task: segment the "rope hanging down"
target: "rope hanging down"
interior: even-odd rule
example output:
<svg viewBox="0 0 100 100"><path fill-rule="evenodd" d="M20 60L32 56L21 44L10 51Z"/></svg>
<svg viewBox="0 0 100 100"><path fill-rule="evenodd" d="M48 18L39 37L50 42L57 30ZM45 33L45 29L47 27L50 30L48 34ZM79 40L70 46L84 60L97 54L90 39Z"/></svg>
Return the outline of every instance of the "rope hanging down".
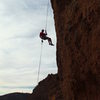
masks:
<svg viewBox="0 0 100 100"><path fill-rule="evenodd" d="M39 78L40 70L41 62L42 54L43 42L41 40L41 49L40 56L39 65L38 72L37 83L39 82Z"/></svg>
<svg viewBox="0 0 100 100"><path fill-rule="evenodd" d="M40 56L39 65L38 72L37 83L39 82L40 69L41 65L42 53L43 44L43 40L41 40L41 49ZM45 30L47 30L47 26L48 14L49 2L49 0L48 0L46 10L46 21Z"/></svg>
<svg viewBox="0 0 100 100"><path fill-rule="evenodd" d="M48 0L47 4L46 13L46 21L45 30L47 30L47 27L48 15L49 4L49 0Z"/></svg>

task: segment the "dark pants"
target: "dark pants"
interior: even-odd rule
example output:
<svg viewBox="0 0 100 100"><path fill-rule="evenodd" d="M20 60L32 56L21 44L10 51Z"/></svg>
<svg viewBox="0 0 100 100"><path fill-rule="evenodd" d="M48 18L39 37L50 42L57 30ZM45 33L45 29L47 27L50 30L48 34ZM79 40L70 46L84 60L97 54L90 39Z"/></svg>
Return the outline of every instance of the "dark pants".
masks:
<svg viewBox="0 0 100 100"><path fill-rule="evenodd" d="M45 36L41 37L41 39L46 40L48 40L48 43L51 44L52 44L52 42L51 38L47 37L48 36Z"/></svg>

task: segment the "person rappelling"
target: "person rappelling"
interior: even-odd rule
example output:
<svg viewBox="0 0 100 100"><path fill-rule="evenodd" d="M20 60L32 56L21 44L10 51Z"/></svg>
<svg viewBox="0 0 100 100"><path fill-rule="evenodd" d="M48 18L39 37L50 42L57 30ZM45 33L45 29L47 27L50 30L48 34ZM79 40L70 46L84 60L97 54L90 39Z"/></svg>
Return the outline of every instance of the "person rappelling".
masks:
<svg viewBox="0 0 100 100"><path fill-rule="evenodd" d="M42 29L40 33L40 35L39 35L42 40L43 43L43 40L48 40L49 45L54 46L54 43L53 45L52 41L50 37L47 37L47 31L43 29Z"/></svg>
<svg viewBox="0 0 100 100"><path fill-rule="evenodd" d="M48 14L49 4L49 0L48 1L46 9L47 13L46 11L46 24L45 22L46 26L45 24L45 29L42 29L39 35L39 36L41 39L41 46L40 57L38 70L37 83L37 85L39 81L40 71L41 66L42 54L42 50L43 46L42 43L43 45L43 40L47 40L49 44L49 45L54 46L53 42L52 44L52 39L51 38L47 36L47 30L46 32L48 21Z"/></svg>

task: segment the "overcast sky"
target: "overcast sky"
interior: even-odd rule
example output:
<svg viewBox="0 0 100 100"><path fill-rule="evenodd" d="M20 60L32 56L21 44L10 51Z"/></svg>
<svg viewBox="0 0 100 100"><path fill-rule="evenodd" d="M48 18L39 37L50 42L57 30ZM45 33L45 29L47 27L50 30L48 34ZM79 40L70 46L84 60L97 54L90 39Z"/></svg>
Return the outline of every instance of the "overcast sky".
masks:
<svg viewBox="0 0 100 100"><path fill-rule="evenodd" d="M46 23L46 10L48 0L0 0L0 95L12 92L31 92L33 88L33 87L37 85L37 77L39 62L41 46L41 41L39 37L39 33L41 30L41 29L45 27ZM41 65L40 78L40 80L44 79L48 74L55 73L57 72L56 57L56 37L54 25L53 13L51 7L50 3L49 1L48 17L47 26L48 36L50 36L51 37L53 42L55 45L54 47L49 45L47 41L44 41L43 48Z"/></svg>

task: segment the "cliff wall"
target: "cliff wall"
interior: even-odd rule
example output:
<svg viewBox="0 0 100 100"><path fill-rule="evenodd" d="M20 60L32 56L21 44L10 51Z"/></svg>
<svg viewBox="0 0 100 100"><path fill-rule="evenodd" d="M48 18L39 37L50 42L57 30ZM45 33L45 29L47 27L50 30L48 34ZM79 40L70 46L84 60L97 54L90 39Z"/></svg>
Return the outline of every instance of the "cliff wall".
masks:
<svg viewBox="0 0 100 100"><path fill-rule="evenodd" d="M63 97L63 96L61 92L61 90L59 84L59 80L58 82L59 79L57 74L55 75L51 74L49 75L48 76L48 77L40 82L39 83L35 88L33 91L33 93L31 95L29 100L64 100L62 99Z"/></svg>
<svg viewBox="0 0 100 100"><path fill-rule="evenodd" d="M45 79L41 82L39 84L33 91L32 95L31 96L31 100L100 100L100 0L51 0L51 2L54 14L55 25L57 37L57 56L58 74L56 75L50 75Z"/></svg>
<svg viewBox="0 0 100 100"><path fill-rule="evenodd" d="M64 100L100 100L100 0L51 0L52 5L54 13L55 24L57 36L57 59L58 71L58 75L60 79L60 87L63 94Z"/></svg>

